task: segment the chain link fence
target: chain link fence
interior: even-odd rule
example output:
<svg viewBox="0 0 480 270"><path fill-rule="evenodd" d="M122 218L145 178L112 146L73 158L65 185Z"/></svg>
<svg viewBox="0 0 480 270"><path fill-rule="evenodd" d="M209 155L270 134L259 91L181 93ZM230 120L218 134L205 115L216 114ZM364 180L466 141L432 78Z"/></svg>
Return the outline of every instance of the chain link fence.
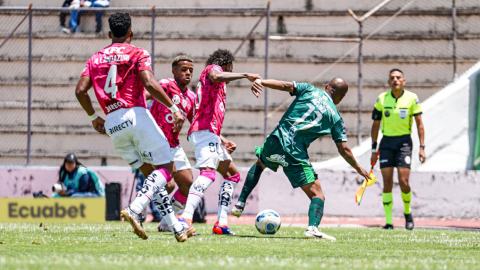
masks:
<svg viewBox="0 0 480 270"><path fill-rule="evenodd" d="M403 69L407 83L405 88L419 94L420 100L424 100L440 89L477 62L480 57L478 46L480 39L480 2L472 0L459 1L445 0L394 0L377 2L389 2L360 23L350 15L312 16L304 20L286 15L282 17L282 21L277 20L277 32L272 33L270 46L271 78L308 82L322 89L333 77L342 77L349 83L350 91L338 107L344 118L351 146L370 136L372 106L381 92L389 91L388 81L388 71L393 68ZM287 96L276 95L270 102L269 122L268 129L273 130L281 116L293 99ZM331 143L317 143L310 146L309 153L312 160L322 160L337 155L335 145ZM359 18L369 12L358 2L352 4L353 13ZM279 65L290 65L288 72L274 72L277 60ZM362 44L361 69L361 80L359 80L359 55L360 39ZM361 94L359 94L359 82L361 82ZM328 137L320 140L330 140Z"/></svg>
<svg viewBox="0 0 480 270"><path fill-rule="evenodd" d="M30 31L28 9L0 8L0 41L5 40L22 20L26 19L0 49L1 68L0 75L0 89L3 95L0 104L5 120L1 124L0 160L2 164L33 165L50 165L59 163L67 153L74 152L85 165L125 165L115 152L109 138L98 134L94 131L88 118L74 95L75 87L87 60L95 53L110 44L108 36L108 16L117 11L128 12L132 15L133 45L147 49L153 55L155 76L158 80L172 77L171 62L174 57L180 54L190 55L195 61L194 75L190 87L194 92L205 61L212 52L219 48L226 48L233 52L238 49L235 71L249 70L263 75L265 58L259 58L250 52L248 41L239 49L241 42L250 33L252 38L266 36L266 7L254 8L215 8L151 9L147 8L109 9L80 8L80 21L75 31L69 31L70 10L58 8L31 8L31 31ZM234 122L240 122L242 114L235 113L243 106L230 97L227 108L234 112L227 114L226 132L239 132ZM248 86L248 82L240 82L232 85L233 96L238 95ZM104 11L100 33L96 33L97 27L94 11ZM91 89L90 96L97 112L105 117ZM29 34L32 34L31 67L31 78L29 74ZM186 124L182 132L182 144L188 145L185 136L190 124ZM29 107L29 77L31 80L31 111ZM62 11L65 15L65 26L60 25ZM260 18L261 23L253 30ZM193 158L193 150L188 155ZM258 133L263 134L263 128Z"/></svg>

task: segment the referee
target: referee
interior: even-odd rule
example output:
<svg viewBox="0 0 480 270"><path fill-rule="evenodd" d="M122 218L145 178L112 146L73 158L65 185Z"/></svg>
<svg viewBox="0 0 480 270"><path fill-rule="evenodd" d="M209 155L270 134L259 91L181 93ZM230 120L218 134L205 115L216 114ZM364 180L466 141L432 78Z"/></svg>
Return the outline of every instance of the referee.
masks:
<svg viewBox="0 0 480 270"><path fill-rule="evenodd" d="M412 192L409 183L412 149L412 143L411 136L413 119L414 117L417 126L420 143L420 147L419 158L421 163L425 162L426 158L424 150L425 146L424 141L424 128L421 116L422 112L419 99L415 93L408 91L403 88L405 81L403 72L399 69L394 69L390 70L388 82L392 91L384 92L378 96L372 115L373 123L371 132L372 140L372 153L371 160L373 165L377 160L377 139L381 120L383 137L380 143L379 150L381 172L383 177L384 187L382 198L386 219L386 225L382 228L387 229L393 229L392 217L393 201L392 191L394 167L398 168L397 169L402 198L404 203L404 211L406 222L406 229L411 230L414 228L414 224L410 205Z"/></svg>

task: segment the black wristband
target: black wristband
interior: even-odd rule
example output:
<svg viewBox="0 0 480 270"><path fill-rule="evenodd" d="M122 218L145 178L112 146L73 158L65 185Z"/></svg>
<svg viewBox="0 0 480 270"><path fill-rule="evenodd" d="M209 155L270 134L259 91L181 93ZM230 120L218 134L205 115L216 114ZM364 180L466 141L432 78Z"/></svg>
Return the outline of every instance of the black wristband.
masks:
<svg viewBox="0 0 480 270"><path fill-rule="evenodd" d="M377 142L372 142L372 149L375 150L377 149Z"/></svg>

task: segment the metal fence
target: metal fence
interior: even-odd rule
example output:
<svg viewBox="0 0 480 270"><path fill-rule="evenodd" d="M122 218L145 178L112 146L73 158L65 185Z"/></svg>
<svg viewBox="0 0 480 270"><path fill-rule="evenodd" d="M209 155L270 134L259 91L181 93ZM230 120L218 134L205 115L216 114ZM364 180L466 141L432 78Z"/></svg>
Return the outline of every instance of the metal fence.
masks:
<svg viewBox="0 0 480 270"><path fill-rule="evenodd" d="M95 33L96 23L92 11L104 10L103 21L114 11L128 11L133 17L134 45L149 49L154 59L155 76L159 79L171 76L169 64L172 58L181 53L190 54L196 62L193 79L198 79L204 61L212 51L220 47L236 52L235 71L250 71L275 79L308 82L322 89L332 77L344 77L350 85L350 92L338 107L346 123L348 134L359 141L369 136L371 109L379 92L388 91L388 70L397 66L404 71L408 89L414 91L423 100L446 85L480 58L480 3L476 0L402 0L378 1L384 5L368 16L359 3L352 3L353 15L364 20L360 23L345 10L332 12L313 10L302 13L285 10L273 10L263 7L247 8L137 8L79 9L86 12L81 18L79 32L66 35L59 26L59 12L67 12L67 27L69 10L58 8L38 8L26 9L0 8L0 36L3 41L27 14L25 20L6 43L0 46L0 89L3 98L0 103L4 123L0 123L0 161L5 164L25 164L30 154L36 158L34 164L49 164L71 151L83 158L91 158L97 166L99 158L109 158L109 164L123 164L114 151L108 138L90 137L95 134L73 94L73 89L86 60L95 52L106 45L107 26L99 34ZM246 152L250 153L253 136L258 146L262 137L272 131L292 99L285 95L267 91L263 99L245 99L248 82L237 81L229 84L225 133L239 140L240 149L247 145ZM311 144L311 160L323 159L334 155L337 149L330 144ZM196 80L191 85L195 91ZM234 136L241 133L244 137Z"/></svg>
<svg viewBox="0 0 480 270"><path fill-rule="evenodd" d="M268 37L269 6L263 7L219 8L85 8L76 9L60 8L0 8L0 58L1 62L0 81L0 90L3 95L0 109L5 120L1 125L0 158L2 164L23 164L32 165L55 164L67 153L74 152L88 164L99 165L109 159L108 165L124 165L116 154L107 138L96 136L90 122L76 100L74 94L75 86L86 62L93 53L108 45L108 16L117 11L128 12L132 15L133 45L148 49L154 61L153 69L158 80L171 77L171 60L179 54L188 54L196 61L193 79L190 87L194 91L205 60L216 48L225 48L235 52L237 60L235 70L241 71L252 63L255 67L253 71L265 76L269 65L265 57L260 58L253 55L249 44L251 40ZM76 32L64 33L59 21L62 12L66 15L65 29L69 27L70 10L81 11L80 22ZM97 25L93 12L103 11L103 26L100 33L95 33ZM101 110L91 90L91 97L97 112ZM246 87L247 82L232 85L233 90ZM182 131L188 131L188 124Z"/></svg>

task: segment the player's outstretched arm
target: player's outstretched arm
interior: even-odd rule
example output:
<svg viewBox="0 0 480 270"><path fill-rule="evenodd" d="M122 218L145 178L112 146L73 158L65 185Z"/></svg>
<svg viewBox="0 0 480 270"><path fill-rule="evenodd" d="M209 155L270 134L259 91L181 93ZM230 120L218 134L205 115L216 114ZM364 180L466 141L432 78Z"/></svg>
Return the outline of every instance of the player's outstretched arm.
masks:
<svg viewBox="0 0 480 270"><path fill-rule="evenodd" d="M269 88L277 90L284 91L292 93L294 90L294 86L292 82L281 81L272 79L263 79L259 80L255 80L254 84L251 86L260 85Z"/></svg>
<svg viewBox="0 0 480 270"><path fill-rule="evenodd" d="M357 172L358 173L363 177L368 180L371 179L371 178L365 169L361 168L355 159L351 150L346 143L347 142L338 142L337 144L336 142L337 149L339 153Z"/></svg>
<svg viewBox="0 0 480 270"><path fill-rule="evenodd" d="M92 120L92 125L96 131L102 134L105 134L104 122L105 122L102 118L97 115L94 109L90 98L88 94L88 91L92 86L91 78L87 76L82 76L78 82L76 88L75 94L77 99L83 108Z"/></svg>
<svg viewBox="0 0 480 270"><path fill-rule="evenodd" d="M243 73L222 72L211 70L208 76L209 78L212 82L228 82L240 79L246 78L250 81L252 82L256 80L257 79L261 79L261 77L259 74Z"/></svg>
<svg viewBox="0 0 480 270"><path fill-rule="evenodd" d="M173 114L175 119L174 126L174 132L180 131L182 127L185 119L181 114L179 110L176 106L171 100L157 81L156 81L152 72L148 70L142 70L140 73L140 77L143 84L145 88L151 95L154 98L171 110Z"/></svg>

